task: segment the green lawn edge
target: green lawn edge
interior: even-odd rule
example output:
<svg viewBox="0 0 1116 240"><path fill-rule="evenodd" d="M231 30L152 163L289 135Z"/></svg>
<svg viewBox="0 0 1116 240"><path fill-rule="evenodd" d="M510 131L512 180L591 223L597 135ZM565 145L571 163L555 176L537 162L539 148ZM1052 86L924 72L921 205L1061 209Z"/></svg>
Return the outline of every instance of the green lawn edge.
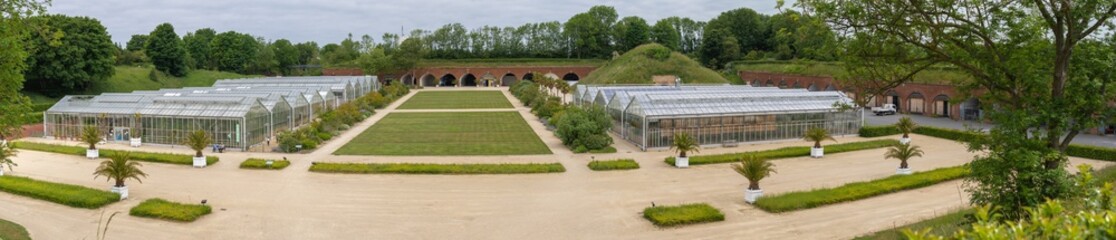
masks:
<svg viewBox="0 0 1116 240"><path fill-rule="evenodd" d="M810 156L810 146L793 146L767 150L753 151L713 155L689 156L689 165L699 165L737 162L742 156L755 153L758 157L770 160L789 158ZM830 154L855 151L880 148L888 147L899 144L898 140L892 139L880 139L875 140L844 143L825 145L825 153ZM674 165L675 157L665 158L664 162L670 165Z"/></svg>
<svg viewBox="0 0 1116 240"><path fill-rule="evenodd" d="M183 154L161 153L130 151L107 149L98 149L102 158L109 157L119 153L127 152L132 160L147 162L172 164L183 165L193 165L193 155ZM85 147L29 142L12 142L13 148L28 150L63 154L80 156L84 157L86 152ZM219 158L215 156L206 156L208 166L219 162Z"/></svg>
<svg viewBox="0 0 1116 240"><path fill-rule="evenodd" d="M441 164L419 163L326 163L314 162L308 171L312 172L331 173L362 174L436 174L459 175L484 174L524 174L547 173L559 173L567 171L560 163L536 163L514 164L510 163L492 164Z"/></svg>
<svg viewBox="0 0 1116 240"><path fill-rule="evenodd" d="M881 195L929 186L943 182L962 178L969 173L967 165L953 167L941 168L929 171L917 172L910 175L895 175L880 179L863 182L855 182L832 188L822 188L803 191L796 191L761 197L754 203L756 207L768 212L778 213L812 208L839 203L859 200Z"/></svg>
<svg viewBox="0 0 1116 240"><path fill-rule="evenodd" d="M96 209L120 200L120 195L107 191L90 188L82 186L38 180L25 177L6 175L0 177L0 191L31 198L60 204L78 208Z"/></svg>

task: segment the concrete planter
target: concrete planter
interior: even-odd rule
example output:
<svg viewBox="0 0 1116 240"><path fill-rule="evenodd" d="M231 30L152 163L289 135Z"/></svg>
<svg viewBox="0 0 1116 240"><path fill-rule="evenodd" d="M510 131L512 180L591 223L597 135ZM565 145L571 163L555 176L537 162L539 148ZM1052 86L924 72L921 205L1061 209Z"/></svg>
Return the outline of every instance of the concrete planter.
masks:
<svg viewBox="0 0 1116 240"><path fill-rule="evenodd" d="M0 176L4 176L5 174L3 166L0 166Z"/></svg>
<svg viewBox="0 0 1116 240"><path fill-rule="evenodd" d="M911 141L911 138L909 137L904 137L899 139L899 142L904 145L908 145Z"/></svg>
<svg viewBox="0 0 1116 240"><path fill-rule="evenodd" d="M676 157L675 166L678 168L688 168L689 164L689 160L688 157Z"/></svg>
<svg viewBox="0 0 1116 240"><path fill-rule="evenodd" d="M763 195L763 189L755 190L746 189L745 194L745 201L748 203L754 203L757 199Z"/></svg>
<svg viewBox="0 0 1116 240"><path fill-rule="evenodd" d="M909 175L913 173L912 169L908 167L909 168L898 168L896 172L896 174L901 175Z"/></svg>
<svg viewBox="0 0 1116 240"><path fill-rule="evenodd" d="M824 147L820 147L822 148L811 148L810 156L814 158L820 158L824 156Z"/></svg>
<svg viewBox="0 0 1116 240"><path fill-rule="evenodd" d="M131 138L130 141L130 146L133 147L140 147L142 144L142 139L140 138Z"/></svg>
<svg viewBox="0 0 1116 240"><path fill-rule="evenodd" d="M110 191L114 193L118 193L120 196L120 200L122 200L127 199L129 195L129 191L127 186L119 187L113 186Z"/></svg>
<svg viewBox="0 0 1116 240"><path fill-rule="evenodd" d="M203 157L196 157L196 156L192 158L193 166L196 168L203 168L207 166L207 164L206 157L202 156Z"/></svg>
<svg viewBox="0 0 1116 240"><path fill-rule="evenodd" d="M99 150L97 149L87 149L86 152L86 156L87 158L94 159L99 158Z"/></svg>

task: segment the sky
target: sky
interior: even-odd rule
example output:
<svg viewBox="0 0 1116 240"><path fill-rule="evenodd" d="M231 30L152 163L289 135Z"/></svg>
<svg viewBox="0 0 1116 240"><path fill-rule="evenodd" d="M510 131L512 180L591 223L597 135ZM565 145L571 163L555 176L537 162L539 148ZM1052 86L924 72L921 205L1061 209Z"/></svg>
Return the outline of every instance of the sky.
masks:
<svg viewBox="0 0 1116 240"><path fill-rule="evenodd" d="M169 21L180 36L197 29L209 27L221 32L232 30L272 40L283 38L296 42L315 41L322 45L341 41L351 32L355 38L367 34L378 40L384 32L409 32L414 29L434 30L448 23L461 22L468 30L486 25L497 26L519 26L527 22L566 21L574 14L584 12L594 5L606 5L615 7L620 17L639 15L651 24L660 19L673 16L688 17L695 20L708 21L722 12L746 6L764 14L777 13L776 0L364 0L187 0L55 0L48 9L48 13L97 18L106 27L114 42L123 44L134 34L147 34L159 24Z"/></svg>

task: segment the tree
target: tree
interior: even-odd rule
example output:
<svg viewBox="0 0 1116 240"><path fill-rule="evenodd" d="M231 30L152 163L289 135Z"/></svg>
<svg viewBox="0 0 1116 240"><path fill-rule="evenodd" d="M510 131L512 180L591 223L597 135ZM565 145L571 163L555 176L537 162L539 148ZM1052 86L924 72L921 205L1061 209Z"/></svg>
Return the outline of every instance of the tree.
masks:
<svg viewBox="0 0 1116 240"><path fill-rule="evenodd" d="M316 64L318 60L319 48L316 42L310 41L312 42L305 42L294 45L298 52L298 64L307 65Z"/></svg>
<svg viewBox="0 0 1116 240"><path fill-rule="evenodd" d="M19 152L7 143L2 143L4 144L0 144L0 176L4 175L3 174L4 168L6 165L9 170L14 171L14 166L19 166L12 160L16 155Z"/></svg>
<svg viewBox="0 0 1116 240"><path fill-rule="evenodd" d="M886 159L896 159L901 161L899 169L908 169L908 160L914 157L922 157L924 153L919 146L916 146L908 144L897 144L889 149L884 155Z"/></svg>
<svg viewBox="0 0 1116 240"><path fill-rule="evenodd" d="M682 48L681 43L681 35L677 29L675 29L671 23L664 19L659 21L652 27L650 35L652 42L658 43L667 47L674 51L681 51Z"/></svg>
<svg viewBox="0 0 1116 240"><path fill-rule="evenodd" d="M0 49L0 114L0 131L0 140L19 135L28 113L31 112L30 99L20 93L24 85L24 72L27 66L26 64L28 41L38 38L58 40L61 36L61 32L53 31L45 26L37 25L27 19L44 13L49 2L45 2L34 0L12 0L10 1L0 1L0 45L4 45Z"/></svg>
<svg viewBox="0 0 1116 240"><path fill-rule="evenodd" d="M572 42L572 52L577 58L586 57L606 57L610 55L612 49L610 36L609 32L618 17L616 12L613 7L597 5L593 7L587 12L574 15L564 24L564 33L569 37Z"/></svg>
<svg viewBox="0 0 1116 240"><path fill-rule="evenodd" d="M204 29L199 29L192 33L187 33L182 39L188 54L192 60L191 67L195 69L214 69L215 67L211 56L210 49L211 43L216 36L216 31L210 28L202 28Z"/></svg>
<svg viewBox="0 0 1116 240"><path fill-rule="evenodd" d="M672 144L670 145L670 149L679 153L679 157L683 158L687 157L687 153L695 153L700 151L700 146L696 140L691 137L687 132L681 132L674 135Z"/></svg>
<svg viewBox="0 0 1116 240"><path fill-rule="evenodd" d="M27 60L28 69L25 74L28 81L27 88L51 96L59 96L65 93L81 91L95 83L104 81L114 74L114 54L115 48L105 28L95 19L84 17L72 17L61 15L46 15L33 18L32 21L40 21L42 25L62 32L62 37L56 40L52 39L34 38L30 42L31 55Z"/></svg>
<svg viewBox="0 0 1116 240"><path fill-rule="evenodd" d="M1057 199L1070 193L1064 152L1076 135L1100 122L1106 103L1115 100L1116 93L1109 86L1113 79L1104 75L1091 75L1087 69L1097 69L1102 66L1079 65L1074 63L1094 62L1096 55L1080 54L1097 33L1111 31L1111 19L1116 13L1116 2L1108 0L1058 1L970 1L950 0L914 5L892 1L853 0L840 1L805 0L797 2L810 12L859 42L857 46L882 46L900 51L847 51L846 64L892 73L896 76L911 76L934 66L946 66L970 76L972 81L957 83L967 89L987 89L982 101L998 107L986 111L989 119L996 123L985 140L971 142L969 150L987 153L971 161L972 173L966 180L973 204L995 204L1002 215L1015 219L1025 216L1026 206L1034 206L1046 199ZM864 85L886 86L910 82L910 77L866 78Z"/></svg>
<svg viewBox="0 0 1116 240"><path fill-rule="evenodd" d="M427 53L427 49L424 48L420 40L413 38L408 38L401 44L398 50L391 55L391 60L394 65L393 70L404 71L412 69L421 61Z"/></svg>
<svg viewBox="0 0 1116 240"><path fill-rule="evenodd" d="M211 139L208 135L205 130L198 130L188 134L185 139L183 143L185 145L196 152L194 157L204 157L202 152L205 148L211 144Z"/></svg>
<svg viewBox="0 0 1116 240"><path fill-rule="evenodd" d="M731 165L732 169L739 174L745 177L749 182L748 190L760 190L759 182L763 179L775 173L777 173L773 164L765 159L758 157L754 154L747 154L742 156L738 163Z"/></svg>
<svg viewBox="0 0 1116 240"><path fill-rule="evenodd" d="M821 142L826 140L830 140L836 142L836 141L828 132L825 128L815 127L810 127L806 132L803 137L803 139L809 142L814 142L814 148L822 148Z"/></svg>
<svg viewBox="0 0 1116 240"><path fill-rule="evenodd" d="M267 75L273 75L280 72L280 64L277 58L274 48L267 41L262 38L258 38L253 41L255 42L257 51L255 51L256 55L250 62L248 72Z"/></svg>
<svg viewBox="0 0 1116 240"><path fill-rule="evenodd" d="M917 124L907 116L903 116L905 117L900 118L898 122L894 125L902 134L903 132L902 138L909 138L909 134L917 127Z"/></svg>
<svg viewBox="0 0 1116 240"><path fill-rule="evenodd" d="M612 138L608 135L607 131L611 125L611 119L602 107L598 106L590 106L586 107L574 106L566 109L556 125L555 134L562 140L563 144L575 150L579 149L592 150L602 149L612 144ZM545 102L540 102L532 104L545 104Z"/></svg>
<svg viewBox="0 0 1116 240"><path fill-rule="evenodd" d="M173 26L168 23L164 23L157 26L155 30L150 33L145 45L145 52L152 62L156 69L171 75L181 77L187 75L187 65L186 67L187 54L183 45L182 41L174 31Z"/></svg>
<svg viewBox="0 0 1116 240"><path fill-rule="evenodd" d="M99 166L95 169L94 174L95 178L100 177L104 177L108 180L114 181L114 187L125 187L125 180L130 179L134 179L142 184L142 178L148 175L138 168L142 166L142 164L130 158L130 152L125 152L111 156L110 158L101 162Z"/></svg>
<svg viewBox="0 0 1116 240"><path fill-rule="evenodd" d="M710 35L704 37L700 52L702 63L711 68L719 69L741 57L740 46L739 41L735 37L724 34L725 30L721 29L714 29L709 31Z"/></svg>
<svg viewBox="0 0 1116 240"><path fill-rule="evenodd" d="M132 36L126 44L126 50L131 51L143 51L146 47L146 42L148 38L148 35L142 34L137 34Z"/></svg>
<svg viewBox="0 0 1116 240"><path fill-rule="evenodd" d="M633 16L623 18L613 26L613 38L615 42L615 49L619 51L627 51L640 45L650 42L650 27L643 18Z"/></svg>
<svg viewBox="0 0 1116 240"><path fill-rule="evenodd" d="M392 65L390 56L385 55L383 48L375 48L370 52L362 54L358 61L359 65L365 74L378 74L392 71Z"/></svg>
<svg viewBox="0 0 1116 240"><path fill-rule="evenodd" d="M708 66L719 68L721 64L725 64L734 60L738 60L739 56L722 56L722 54L735 52L737 53L769 50L768 41L770 34L765 23L764 17L753 10L748 8L741 8L721 13L718 17L711 20L705 27L702 45L701 61ZM730 38L735 39L738 46L734 47L723 43Z"/></svg>
<svg viewBox="0 0 1116 240"><path fill-rule="evenodd" d="M249 66L257 55L257 50L258 44L252 36L232 31L226 31L215 36L210 46L210 57L218 70L245 73Z"/></svg>

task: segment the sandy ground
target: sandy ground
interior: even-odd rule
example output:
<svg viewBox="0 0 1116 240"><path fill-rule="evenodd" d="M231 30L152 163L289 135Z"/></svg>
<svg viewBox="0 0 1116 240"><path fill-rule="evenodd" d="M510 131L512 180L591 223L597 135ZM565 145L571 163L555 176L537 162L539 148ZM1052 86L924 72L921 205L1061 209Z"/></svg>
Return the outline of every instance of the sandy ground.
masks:
<svg viewBox="0 0 1116 240"><path fill-rule="evenodd" d="M394 109L408 97L404 98L310 154L287 154L236 152L219 154L222 162L203 169L156 163L145 164L143 168L150 176L141 183L129 181L132 198L97 210L80 209L0 192L0 217L24 225L35 239L93 239L101 212L122 212L111 224L108 239L742 239L845 239L927 218L967 205L960 180L852 202L780 214L766 213L742 202L747 181L724 164L698 166L678 170L662 162L669 152L639 152L633 145L618 141L619 154L573 154L515 99L512 103L555 154L549 155L509 156L438 157L333 156L329 154ZM776 160L778 173L760 184L768 194L832 186L892 176L899 162L883 159L884 148L828 155L824 159L798 158ZM369 162L561 162L569 171L559 174L454 176L440 175L357 175L308 173L310 161ZM21 151L14 175L107 189L110 183L90 175L98 162L74 156L28 151ZM706 202L727 214L723 222L659 229L642 218L640 212L653 202L657 205ZM183 202L197 202L206 198L215 212L192 223L180 223L126 216L128 210L143 200L156 197ZM917 171L964 164L974 156L961 145L952 141L916 135L913 143L923 147L928 156L910 161ZM584 166L592 159L634 158L643 168L631 171L593 172ZM239 170L236 165L248 157L280 158L286 156L293 164L283 171ZM805 142L790 141L703 150L701 155L809 145ZM142 151L188 153L189 149L151 146ZM1100 167L1111 163L1071 158L1072 164L1087 163ZM858 137L841 137L840 142L864 141ZM123 145L108 144L102 148L134 149ZM28 138L32 141L59 142Z"/></svg>

